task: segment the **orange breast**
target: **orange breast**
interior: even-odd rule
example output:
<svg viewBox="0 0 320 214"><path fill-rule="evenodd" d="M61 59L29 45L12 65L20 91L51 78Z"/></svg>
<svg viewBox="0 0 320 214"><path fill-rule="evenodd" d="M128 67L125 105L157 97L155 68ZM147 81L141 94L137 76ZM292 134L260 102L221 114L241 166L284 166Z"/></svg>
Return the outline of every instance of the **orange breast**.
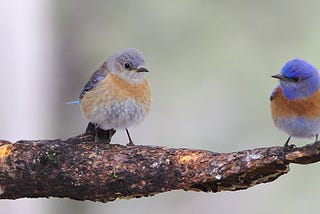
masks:
<svg viewBox="0 0 320 214"><path fill-rule="evenodd" d="M130 83L111 73L109 73L106 78L101 81L97 86L86 93L82 99L81 104L82 109L86 117L88 118L97 111L98 111L102 108L106 108L110 103L123 101L127 99L131 99L135 100L138 104L142 105L145 111L148 112L150 111L151 101L151 92L149 83L146 79L139 83Z"/></svg>
<svg viewBox="0 0 320 214"><path fill-rule="evenodd" d="M130 98L136 100L137 102L145 104L150 105L151 101L151 93L150 86L147 80L146 79L140 83L134 84L136 83L128 83L128 82L113 74L109 74L108 78L106 78L106 81L102 83L106 89L110 87L115 89L112 93L114 98L118 100L122 100Z"/></svg>
<svg viewBox="0 0 320 214"><path fill-rule="evenodd" d="M320 90L315 93L311 96L307 98L301 98L293 100L288 100L284 95L281 89L282 88L278 88L274 96L274 98L271 102L271 107L272 117L275 123L277 122L278 118L282 118L299 117L299 116L304 117L309 119L313 119L319 117L320 117Z"/></svg>

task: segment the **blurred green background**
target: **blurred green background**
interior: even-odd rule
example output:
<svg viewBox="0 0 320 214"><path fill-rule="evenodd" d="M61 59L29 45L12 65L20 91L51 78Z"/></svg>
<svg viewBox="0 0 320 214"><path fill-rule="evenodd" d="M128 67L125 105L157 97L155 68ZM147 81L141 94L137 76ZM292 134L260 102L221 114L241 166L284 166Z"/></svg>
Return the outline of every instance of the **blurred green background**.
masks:
<svg viewBox="0 0 320 214"><path fill-rule="evenodd" d="M153 89L153 103L150 115L140 126L130 129L136 144L159 145L178 148L182 147L225 152L283 144L288 136L276 129L271 120L269 106L269 95L278 82L269 77L279 72L284 63L293 58L302 58L319 67L320 39L320 1L249 1L202 1L190 0L182 1L97 1L46 1L40 0L20 1L3 1L0 9L1 41L0 53L2 68L0 72L1 92L0 119L0 137L7 140L57 138L65 138L82 133L86 125L78 106L66 105L68 101L77 99L80 91L90 76L109 55L127 47L136 47L144 53L150 73L147 74ZM160 194L153 197L128 200L118 200L107 204L75 201L67 199L21 199L14 201L0 200L1 213L11 214L20 213L132 213L298 213L312 213L318 211L319 179L319 164L303 166L292 165L290 173L269 184L262 184L244 191L216 193L201 193L178 191ZM125 144L127 140L124 132L118 132L112 141ZM293 140L299 146L313 140Z"/></svg>

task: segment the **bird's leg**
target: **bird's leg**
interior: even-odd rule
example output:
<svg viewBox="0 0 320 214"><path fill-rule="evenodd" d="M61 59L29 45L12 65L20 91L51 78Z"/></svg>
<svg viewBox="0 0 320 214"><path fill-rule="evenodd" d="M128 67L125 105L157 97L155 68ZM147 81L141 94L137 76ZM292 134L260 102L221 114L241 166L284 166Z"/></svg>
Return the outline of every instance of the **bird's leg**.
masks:
<svg viewBox="0 0 320 214"><path fill-rule="evenodd" d="M291 138L291 136L289 136L289 137L284 145L284 147L289 147L289 145L288 144Z"/></svg>
<svg viewBox="0 0 320 214"><path fill-rule="evenodd" d="M128 135L129 143L126 145L130 146L133 146L134 144L130 136L128 129L126 129L127 137Z"/></svg>
<svg viewBox="0 0 320 214"><path fill-rule="evenodd" d="M318 134L316 134L315 141L316 143L318 140Z"/></svg>
<svg viewBox="0 0 320 214"><path fill-rule="evenodd" d="M287 150L289 150L295 148L297 147L293 144L290 144L289 146L289 142L291 138L291 136L289 136L289 137L284 145L284 149Z"/></svg>
<svg viewBox="0 0 320 214"><path fill-rule="evenodd" d="M116 130L112 129L106 130L99 128L101 127L96 127L96 129L95 142L110 143L111 141L112 136L115 134Z"/></svg>

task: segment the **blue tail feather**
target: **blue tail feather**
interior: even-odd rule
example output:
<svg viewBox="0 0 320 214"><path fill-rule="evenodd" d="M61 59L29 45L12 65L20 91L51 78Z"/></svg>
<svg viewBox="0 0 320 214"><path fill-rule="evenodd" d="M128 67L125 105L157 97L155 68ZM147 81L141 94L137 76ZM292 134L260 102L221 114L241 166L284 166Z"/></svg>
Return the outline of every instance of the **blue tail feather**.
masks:
<svg viewBox="0 0 320 214"><path fill-rule="evenodd" d="M68 104L74 104L78 105L82 103L81 102L80 100L75 100L77 101L72 101L65 103Z"/></svg>

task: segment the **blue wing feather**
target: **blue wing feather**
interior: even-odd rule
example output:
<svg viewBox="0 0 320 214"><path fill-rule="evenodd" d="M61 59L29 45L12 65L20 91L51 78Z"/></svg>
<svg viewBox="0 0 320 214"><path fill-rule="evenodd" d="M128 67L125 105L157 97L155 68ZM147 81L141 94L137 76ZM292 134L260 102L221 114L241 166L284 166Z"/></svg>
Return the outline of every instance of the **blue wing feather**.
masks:
<svg viewBox="0 0 320 214"><path fill-rule="evenodd" d="M80 101L82 99L86 92L92 89L102 80L106 77L108 73L105 69L101 68L99 69L93 73L91 77L82 90L79 97Z"/></svg>

